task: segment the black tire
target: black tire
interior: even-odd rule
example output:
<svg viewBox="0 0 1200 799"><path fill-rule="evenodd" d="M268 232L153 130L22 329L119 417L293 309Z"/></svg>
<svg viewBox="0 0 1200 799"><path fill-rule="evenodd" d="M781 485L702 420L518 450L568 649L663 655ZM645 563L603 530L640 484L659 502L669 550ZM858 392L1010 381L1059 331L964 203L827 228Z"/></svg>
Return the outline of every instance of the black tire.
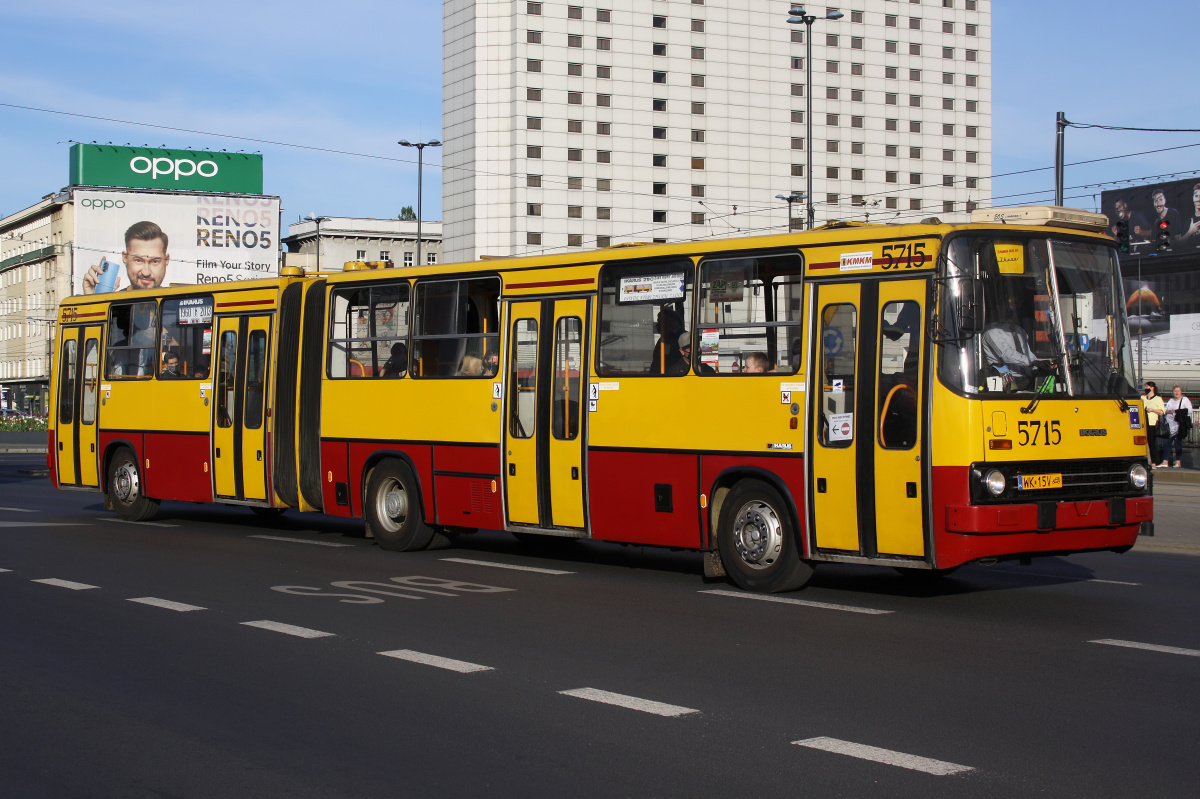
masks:
<svg viewBox="0 0 1200 799"><path fill-rule="evenodd" d="M407 464L397 460L385 460L373 470L364 500L364 515L366 527L381 548L392 551L414 551L428 548L434 538L435 529L423 522L419 486Z"/></svg>
<svg viewBox="0 0 1200 799"><path fill-rule="evenodd" d="M106 496L112 508L118 516L129 521L145 521L155 516L160 504L159 500L146 497L143 492L139 467L137 458L129 448L121 448L114 455L109 465Z"/></svg>
<svg viewBox="0 0 1200 799"><path fill-rule="evenodd" d="M787 506L778 492L768 484L757 480L746 480L737 484L724 499L717 532L719 552L727 574L740 587L748 591L775 593L797 590L809 580L813 572L812 566L800 559L794 528Z"/></svg>

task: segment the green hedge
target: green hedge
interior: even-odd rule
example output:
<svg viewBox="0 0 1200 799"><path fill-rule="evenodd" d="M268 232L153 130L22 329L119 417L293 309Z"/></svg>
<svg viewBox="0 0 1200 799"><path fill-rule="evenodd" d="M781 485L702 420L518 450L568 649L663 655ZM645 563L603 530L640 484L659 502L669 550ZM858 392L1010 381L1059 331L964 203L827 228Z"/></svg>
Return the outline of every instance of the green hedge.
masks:
<svg viewBox="0 0 1200 799"><path fill-rule="evenodd" d="M30 432L43 431L47 431L47 420L38 418L22 418L18 419L0 419L0 431Z"/></svg>

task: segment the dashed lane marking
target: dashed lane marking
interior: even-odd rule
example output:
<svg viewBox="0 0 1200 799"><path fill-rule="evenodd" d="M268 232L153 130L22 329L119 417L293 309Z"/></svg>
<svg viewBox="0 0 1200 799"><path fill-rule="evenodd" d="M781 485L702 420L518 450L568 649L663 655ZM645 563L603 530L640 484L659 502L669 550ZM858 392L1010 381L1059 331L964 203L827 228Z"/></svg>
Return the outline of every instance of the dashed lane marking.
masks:
<svg viewBox="0 0 1200 799"><path fill-rule="evenodd" d="M1045 578L1058 580L1064 582L1088 582L1132 586L1141 586L1141 583L1091 578L1070 577L1071 576L1037 572L1009 571L988 571L988 575L1020 576Z"/></svg>
<svg viewBox="0 0 1200 799"><path fill-rule="evenodd" d="M937 776L945 776L973 771L972 767L952 763L827 737L817 737L792 742L796 745L918 771Z"/></svg>
<svg viewBox="0 0 1200 799"><path fill-rule="evenodd" d="M409 650L404 649L380 652L377 654L389 657L461 673L471 673L494 670L491 667Z"/></svg>
<svg viewBox="0 0 1200 799"><path fill-rule="evenodd" d="M560 694L667 717L676 717L700 712L698 710L631 696L614 693L589 687L560 691Z"/></svg>
<svg viewBox="0 0 1200 799"><path fill-rule="evenodd" d="M0 568L0 573L7 573L11 571L12 570Z"/></svg>
<svg viewBox="0 0 1200 799"><path fill-rule="evenodd" d="M34 582L52 586L64 588L72 590L85 590L98 588L97 586L55 578L46 578L31 580Z"/></svg>
<svg viewBox="0 0 1200 799"><path fill-rule="evenodd" d="M1130 641L1114 639L1099 639L1088 641L1092 643L1121 647L1196 657L1200 657L1200 650L1152 644Z"/></svg>
<svg viewBox="0 0 1200 799"><path fill-rule="evenodd" d="M442 558L443 561L465 564L545 574L556 575L561 575L574 574L574 572L554 569L517 565L490 561L465 558L449 557L451 558Z"/></svg>
<svg viewBox="0 0 1200 799"><path fill-rule="evenodd" d="M1131 586L1141 586L1141 583L1110 580L1098 579L1090 579L1085 581L1108 584Z"/></svg>
<svg viewBox="0 0 1200 799"><path fill-rule="evenodd" d="M29 522L7 521L0 521L0 528L23 528L61 526L91 526L86 523L52 522Z"/></svg>
<svg viewBox="0 0 1200 799"><path fill-rule="evenodd" d="M169 528L176 528L181 525L160 522L144 521L135 521L123 519L115 517L95 517L97 520L104 521L135 525L160 527Z"/></svg>
<svg viewBox="0 0 1200 799"><path fill-rule="evenodd" d="M253 538L296 543L316 545L330 547L351 547L355 545L348 543L323 541L291 537L278 536L261 534L247 536Z"/></svg>
<svg viewBox="0 0 1200 799"><path fill-rule="evenodd" d="M134 602L180 612L196 611L205 610L206 608L189 604L153 597L142 597L138 598L129 598L128 601Z"/></svg>
<svg viewBox="0 0 1200 799"><path fill-rule="evenodd" d="M39 511L31 509L20 508L14 507L0 507L0 511L8 512L27 513L35 513Z"/></svg>
<svg viewBox="0 0 1200 799"><path fill-rule="evenodd" d="M268 620L241 622L242 625L281 633L308 639L334 636L335 634Z"/></svg>
<svg viewBox="0 0 1200 799"><path fill-rule="evenodd" d="M701 590L700 593L771 602L842 611L871 615L881 615L893 613L894 611L822 602L811 600L806 600L720 589Z"/></svg>

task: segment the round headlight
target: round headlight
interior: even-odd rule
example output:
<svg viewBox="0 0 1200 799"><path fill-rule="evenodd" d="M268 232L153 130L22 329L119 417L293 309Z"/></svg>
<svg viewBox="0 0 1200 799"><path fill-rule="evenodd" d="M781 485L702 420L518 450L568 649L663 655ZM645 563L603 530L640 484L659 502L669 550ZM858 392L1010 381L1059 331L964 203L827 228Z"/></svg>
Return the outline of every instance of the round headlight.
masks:
<svg viewBox="0 0 1200 799"><path fill-rule="evenodd" d="M1129 480L1132 486L1136 489L1141 489L1145 488L1148 482L1148 473L1146 467L1142 464L1138 463L1131 466L1129 470Z"/></svg>
<svg viewBox="0 0 1200 799"><path fill-rule="evenodd" d="M1005 492L1007 480L1005 476L1001 471L993 469L984 476L984 483L989 493L994 496L999 496Z"/></svg>

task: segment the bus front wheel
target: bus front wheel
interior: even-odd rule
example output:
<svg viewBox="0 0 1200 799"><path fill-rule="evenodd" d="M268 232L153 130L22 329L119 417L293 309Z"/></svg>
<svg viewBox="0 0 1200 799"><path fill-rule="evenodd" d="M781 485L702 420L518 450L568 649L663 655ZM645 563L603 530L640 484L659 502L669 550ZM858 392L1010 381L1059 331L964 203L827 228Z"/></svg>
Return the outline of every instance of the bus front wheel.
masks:
<svg viewBox="0 0 1200 799"><path fill-rule="evenodd" d="M418 484L410 469L400 461L390 460L382 463L375 468L368 483L364 513L366 526L381 548L393 551L413 551L427 548L434 537L435 530L424 522L421 515Z"/></svg>
<svg viewBox="0 0 1200 799"><path fill-rule="evenodd" d="M135 454L127 448L121 448L113 457L109 466L107 489L109 502L119 517L131 521L144 521L154 517L159 507L159 500L146 497Z"/></svg>
<svg viewBox="0 0 1200 799"><path fill-rule="evenodd" d="M800 559L792 523L782 496L769 485L756 479L740 482L723 501L718 530L718 547L727 573L739 587L750 591L774 593L796 590L803 586L813 574L813 567Z"/></svg>

